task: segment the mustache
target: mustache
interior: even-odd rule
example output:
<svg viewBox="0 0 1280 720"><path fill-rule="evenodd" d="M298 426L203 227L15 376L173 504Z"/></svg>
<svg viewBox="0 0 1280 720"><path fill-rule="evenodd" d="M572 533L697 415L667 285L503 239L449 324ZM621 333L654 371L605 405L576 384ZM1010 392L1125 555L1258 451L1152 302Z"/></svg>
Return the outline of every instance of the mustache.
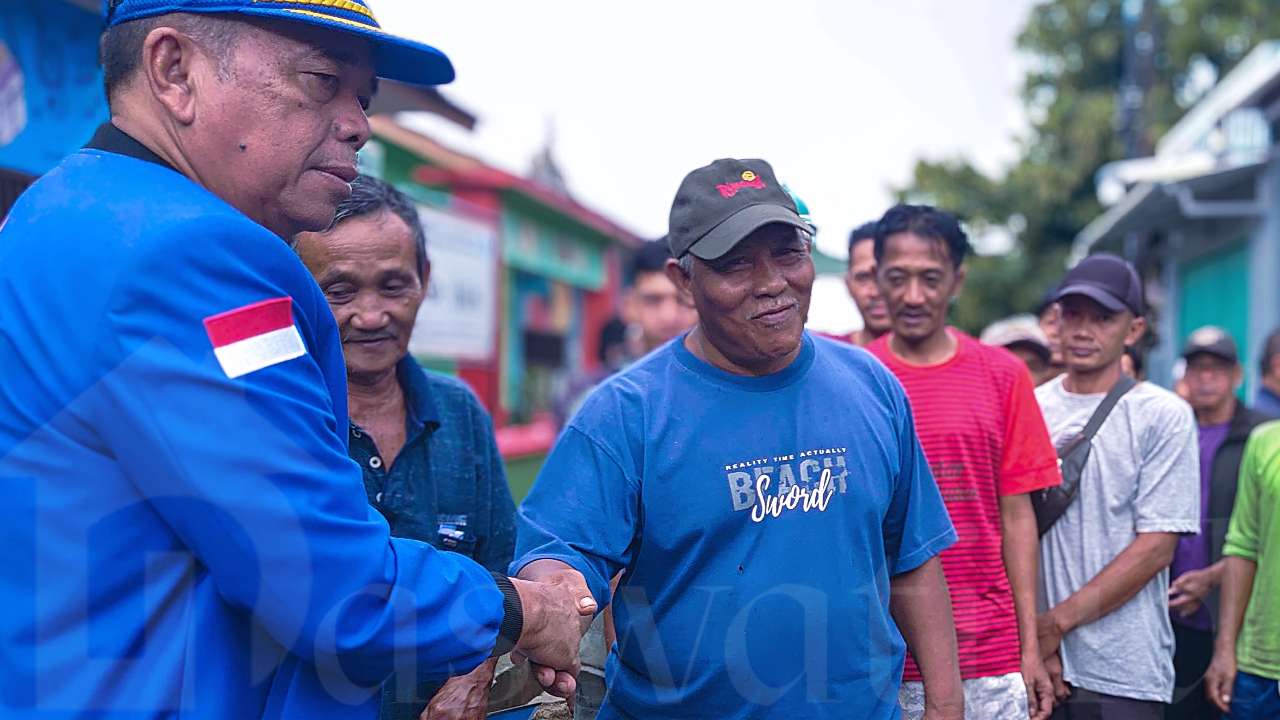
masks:
<svg viewBox="0 0 1280 720"><path fill-rule="evenodd" d="M396 334L388 330L368 331L349 330L341 336L341 343L356 342L372 342L384 340L394 340L397 338Z"/></svg>
<svg viewBox="0 0 1280 720"><path fill-rule="evenodd" d="M751 315L752 319L758 318L770 313L791 308L798 304L794 301L782 301L769 304L764 306L758 306Z"/></svg>

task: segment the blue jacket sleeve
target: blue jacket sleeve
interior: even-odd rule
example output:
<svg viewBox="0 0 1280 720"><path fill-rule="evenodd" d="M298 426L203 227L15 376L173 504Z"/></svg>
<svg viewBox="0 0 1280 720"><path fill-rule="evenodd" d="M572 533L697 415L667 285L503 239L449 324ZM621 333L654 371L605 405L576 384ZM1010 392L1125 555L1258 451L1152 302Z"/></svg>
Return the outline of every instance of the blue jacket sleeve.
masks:
<svg viewBox="0 0 1280 720"><path fill-rule="evenodd" d="M306 270L282 241L245 222L206 218L149 241L120 276L103 328L100 426L105 442L140 493L204 567L224 601L247 612L288 651L368 687L398 670L433 679L469 670L489 656L503 617L502 596L490 574L472 561L413 541L390 538L387 524L368 506L358 467L345 454L345 381L332 367L339 344L333 320ZM230 379L217 361L202 319L264 299L294 297L294 320L308 349L305 355Z"/></svg>

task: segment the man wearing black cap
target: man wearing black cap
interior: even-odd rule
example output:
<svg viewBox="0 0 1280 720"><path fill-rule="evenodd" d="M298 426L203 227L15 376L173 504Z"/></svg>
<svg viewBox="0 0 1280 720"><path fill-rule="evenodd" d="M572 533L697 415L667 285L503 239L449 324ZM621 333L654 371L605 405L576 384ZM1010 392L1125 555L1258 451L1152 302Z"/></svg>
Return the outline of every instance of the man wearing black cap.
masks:
<svg viewBox="0 0 1280 720"><path fill-rule="evenodd" d="M1171 566L1172 584L1169 591L1170 612L1176 639L1175 667L1176 679L1175 702L1166 714L1168 719L1196 720L1217 718L1220 713L1208 700L1200 682L1214 654L1214 619L1217 615L1217 589L1221 585L1223 569L1223 549L1235 497L1245 445L1253 428L1269 418L1246 407L1234 394L1244 378L1234 340L1224 329L1206 325L1191 334L1182 355L1186 362L1184 379L1198 425L1201 529L1198 534L1181 536Z"/></svg>
<svg viewBox="0 0 1280 720"><path fill-rule="evenodd" d="M687 175L676 196L670 217L671 279L695 303L698 325L603 384L587 401L559 438L520 513L516 563L523 578L572 568L584 574L601 606L609 601L608 580L626 568L612 605L618 634L607 665L608 693L599 717L744 717L898 718L897 694L904 663L903 635L924 672L929 720L964 716L950 604L937 555L956 538L917 440L909 407L900 385L869 354L845 344L810 336L803 328L814 276L808 227L764 160L720 160Z"/></svg>
<svg viewBox="0 0 1280 720"><path fill-rule="evenodd" d="M1254 401L1254 409L1272 417L1280 417L1280 330L1275 330L1267 337L1263 344L1263 349L1259 358L1259 386Z"/></svg>
<svg viewBox="0 0 1280 720"><path fill-rule="evenodd" d="M21 196L0 233L0 285L5 299L0 332L0 478L9 511L0 522L0 652L6 672L0 683L0 717L375 718L381 682L395 671L429 680L467 673L495 653L513 647L538 664L538 678L563 696L573 691L580 615L595 610L582 579L566 572L555 586L513 580L415 540L390 538L387 522L367 502L359 468L347 455L348 410L341 340L323 294L285 241L297 233L328 228L355 175L356 152L371 135L364 112L379 75L421 84L447 83L454 75L448 59L434 48L386 34L361 0L108 0L101 47L111 123Z"/></svg>
<svg viewBox="0 0 1280 720"><path fill-rule="evenodd" d="M1199 533L1198 451L1192 410L1176 395L1148 383L1139 383L1121 396L1094 436L1074 499L1041 540L1043 577L1049 609L1040 618L1041 649L1055 666L1059 648L1063 679L1071 688L1059 686L1062 705L1054 715L1061 720L1088 718L1143 720L1161 718L1174 690L1173 635L1168 610L1169 566L1180 535ZM1102 254L1089 257L1067 273L1054 298L1061 307L1060 336L1068 373L1036 389L1054 443L1062 448L1081 432L1111 389L1120 381L1125 346L1136 344L1146 331L1141 281L1131 265L1118 257Z"/></svg>

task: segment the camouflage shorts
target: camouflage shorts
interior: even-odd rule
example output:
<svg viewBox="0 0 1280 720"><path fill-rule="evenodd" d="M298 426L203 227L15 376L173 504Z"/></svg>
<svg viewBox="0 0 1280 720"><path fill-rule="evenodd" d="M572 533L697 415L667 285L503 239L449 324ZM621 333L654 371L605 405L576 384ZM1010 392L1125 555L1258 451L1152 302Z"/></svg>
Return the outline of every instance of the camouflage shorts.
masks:
<svg viewBox="0 0 1280 720"><path fill-rule="evenodd" d="M965 717L974 720L1025 720L1028 716L1028 697L1021 673L1014 673L1006 675L976 678L963 681L965 701ZM903 681L899 691L899 702L905 720L920 720L924 713L924 692L922 683Z"/></svg>

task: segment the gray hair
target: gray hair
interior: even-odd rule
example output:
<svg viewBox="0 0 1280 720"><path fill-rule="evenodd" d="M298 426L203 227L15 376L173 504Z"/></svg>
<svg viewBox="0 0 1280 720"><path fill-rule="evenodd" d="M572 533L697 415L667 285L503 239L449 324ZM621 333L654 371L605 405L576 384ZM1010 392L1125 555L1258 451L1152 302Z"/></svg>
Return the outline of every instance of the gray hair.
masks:
<svg viewBox="0 0 1280 720"><path fill-rule="evenodd" d="M109 106L115 93L128 83L141 66L143 47L149 34L159 27L171 27L187 35L204 48L217 62L218 72L226 76L231 55L247 24L237 19L215 14L169 13L162 15L125 22L106 29L100 38L99 57L103 70L103 84Z"/></svg>
<svg viewBox="0 0 1280 720"><path fill-rule="evenodd" d="M410 198L387 182L367 175L359 175L351 186L351 196L338 205L331 229L349 219L371 215L384 211L390 212L400 219L408 226L414 241L418 272L420 277L427 260L427 238L416 206Z"/></svg>

